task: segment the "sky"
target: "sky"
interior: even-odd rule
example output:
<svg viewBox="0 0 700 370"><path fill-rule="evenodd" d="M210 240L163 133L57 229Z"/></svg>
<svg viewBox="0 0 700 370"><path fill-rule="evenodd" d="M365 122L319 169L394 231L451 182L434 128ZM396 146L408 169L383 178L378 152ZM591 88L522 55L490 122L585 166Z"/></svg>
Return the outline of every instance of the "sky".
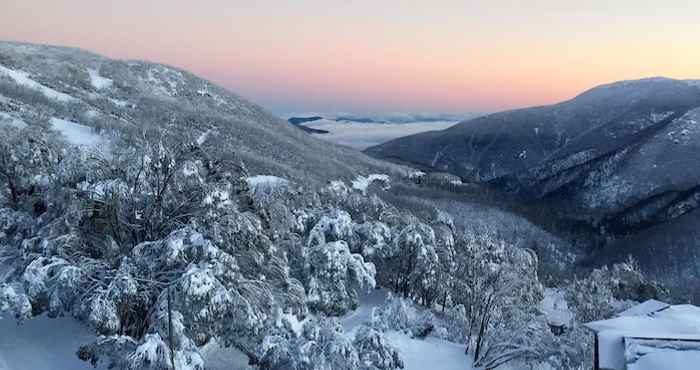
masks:
<svg viewBox="0 0 700 370"><path fill-rule="evenodd" d="M487 1L465 0L139 0L0 0L0 39L81 47L113 58L150 60L186 69L227 88L279 114L294 112L341 112L364 113L409 112L487 112L562 101L596 85L613 81L657 76L700 79L700 0L493 0Z"/></svg>

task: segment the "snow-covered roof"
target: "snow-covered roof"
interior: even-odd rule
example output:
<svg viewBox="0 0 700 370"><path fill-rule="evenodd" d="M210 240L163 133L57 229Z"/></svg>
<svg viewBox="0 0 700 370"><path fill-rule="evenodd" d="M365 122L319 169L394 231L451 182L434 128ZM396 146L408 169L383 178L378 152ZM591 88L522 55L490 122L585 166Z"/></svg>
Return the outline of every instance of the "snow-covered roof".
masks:
<svg viewBox="0 0 700 370"><path fill-rule="evenodd" d="M670 307L670 305L666 303L652 299L650 299L640 304L630 308L618 314L618 316L636 316L647 315L652 313L657 312Z"/></svg>
<svg viewBox="0 0 700 370"><path fill-rule="evenodd" d="M661 370L665 369L682 370L688 370L697 369L697 365L700 361L700 340L690 340L672 341L652 339L647 339L625 338L625 362L628 370Z"/></svg>
<svg viewBox="0 0 700 370"><path fill-rule="evenodd" d="M650 300L623 312L615 318L588 323L584 325L598 334L599 368L619 370L640 369L672 369L668 367L648 367L643 363L660 355L656 351L674 352L673 357L694 358L700 356L700 307L689 305L670 305L660 301ZM639 350L642 343L644 351ZM682 354L674 353L683 350ZM682 345L677 343L687 343Z"/></svg>
<svg viewBox="0 0 700 370"><path fill-rule="evenodd" d="M585 324L585 326L597 333L612 331L623 333L628 337L656 337L662 333L667 335L690 334L700 334L700 307L689 305L669 305L662 302L655 303L647 301L624 312L612 319L596 321ZM650 307L657 307L658 309L652 311Z"/></svg>

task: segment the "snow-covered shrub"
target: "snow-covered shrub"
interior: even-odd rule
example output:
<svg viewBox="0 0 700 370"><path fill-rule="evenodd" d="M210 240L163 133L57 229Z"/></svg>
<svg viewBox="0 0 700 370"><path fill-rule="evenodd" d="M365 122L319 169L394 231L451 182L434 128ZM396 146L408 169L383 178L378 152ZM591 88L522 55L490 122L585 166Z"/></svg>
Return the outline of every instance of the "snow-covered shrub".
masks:
<svg viewBox="0 0 700 370"><path fill-rule="evenodd" d="M6 312L18 319L26 319L31 317L32 311L31 302L25 293L21 290L9 284L0 284L0 319Z"/></svg>
<svg viewBox="0 0 700 370"><path fill-rule="evenodd" d="M9 208L0 208L0 258L6 257L7 258L12 251L8 250L12 247L16 247L23 239L30 236L31 230L34 224L34 220L27 212L19 211Z"/></svg>
<svg viewBox="0 0 700 370"><path fill-rule="evenodd" d="M358 306L358 291L364 287L370 289L375 287L375 268L373 264L365 261L361 255L351 253L346 242L342 241L336 241L314 246L309 248L306 265L308 279L307 286L307 301L310 308L328 315L341 315Z"/></svg>
<svg viewBox="0 0 700 370"><path fill-rule="evenodd" d="M388 370L403 369L404 365L396 349L387 341L382 332L371 326L363 325L358 330L353 341L353 344L357 351L361 370Z"/></svg>
<svg viewBox="0 0 700 370"><path fill-rule="evenodd" d="M435 249L436 245L435 234L432 228L425 224L416 222L403 227L394 238L391 248L384 248L380 257L387 261L389 270L381 272L391 275L387 277L392 283L392 287L406 297L414 297L429 307L437 297L435 288L438 284L439 259Z"/></svg>
<svg viewBox="0 0 700 370"><path fill-rule="evenodd" d="M274 312L279 307L305 314L305 293L301 283L291 277L285 253L272 242L265 211L254 200L247 187L245 167L236 160L166 136L146 134L142 137L136 136L121 144L108 156L74 156L71 160L53 159L50 144L42 150L39 139L36 152L28 150L22 155L37 154L36 158L24 158L11 152L25 144L0 148L5 160L33 163L16 173L33 190L12 196L19 183L14 178L0 175L0 184L4 193L0 213L0 312L24 318L39 314L70 315L90 324L101 337L81 349L80 358L120 369L163 368L200 369L204 367L198 348L214 338L225 345L237 347L250 356L269 330Z"/></svg>
<svg viewBox="0 0 700 370"><path fill-rule="evenodd" d="M578 321L582 323L609 318L615 314L622 311L637 302L641 302L650 299L662 299L668 294L664 288L655 282L648 279L642 274L634 261L630 260L626 262L615 264L611 267L603 266L602 268L593 270L586 278L574 280L566 289L566 298Z"/></svg>
<svg viewBox="0 0 700 370"><path fill-rule="evenodd" d="M389 330L396 330L409 334L413 337L424 338L429 335L436 326L437 320L434 314L428 309L416 307L415 303L408 299L389 295L384 305L374 311L372 317L372 326L384 331Z"/></svg>
<svg viewBox="0 0 700 370"><path fill-rule="evenodd" d="M62 156L65 146L61 141L51 138L52 134L46 127L28 127L21 129L8 125L0 125L0 173L0 199L6 199L9 207L18 210L24 210L38 216L46 210L46 203L41 198L42 190L47 190L55 174L56 167Z"/></svg>
<svg viewBox="0 0 700 370"><path fill-rule="evenodd" d="M370 258L377 254L381 255L384 248L387 248L392 241L392 236L390 228L382 222L376 221L367 221L363 223L353 225L354 239L351 248L354 253L360 253L364 256Z"/></svg>
<svg viewBox="0 0 700 370"><path fill-rule="evenodd" d="M468 234L458 242L455 264L454 279L450 281L450 301L455 307L448 311L451 316L461 312L465 315L466 329L466 346L473 358L475 365L490 368L512 361L537 360L535 345L544 343L543 338L551 334L544 318L536 308L544 295L537 277L537 258L532 251L522 249L485 235Z"/></svg>
<svg viewBox="0 0 700 370"><path fill-rule="evenodd" d="M282 327L278 333L266 337L259 349L259 359L258 364L261 370L355 370L360 368L360 361L356 350L351 340L344 335L341 327L336 320L329 319L310 319L305 321L299 333L289 329L289 325Z"/></svg>
<svg viewBox="0 0 700 370"><path fill-rule="evenodd" d="M322 217L314 226L309 233L307 245L312 248L313 247L327 243L338 241L349 241L352 237L353 228L352 227L353 224L350 215L344 211L335 209Z"/></svg>

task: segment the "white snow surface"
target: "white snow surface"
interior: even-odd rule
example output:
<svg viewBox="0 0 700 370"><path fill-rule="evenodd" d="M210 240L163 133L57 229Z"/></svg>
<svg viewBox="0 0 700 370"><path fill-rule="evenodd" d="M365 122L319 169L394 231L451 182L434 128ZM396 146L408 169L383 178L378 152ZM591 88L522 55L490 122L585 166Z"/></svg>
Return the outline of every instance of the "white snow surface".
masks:
<svg viewBox="0 0 700 370"><path fill-rule="evenodd" d="M19 325L14 319L6 317L0 320L0 370L88 370L93 368L89 363L81 361L75 353L81 345L89 343L94 340L94 336L87 328L70 318L60 318L52 319L45 316L28 319Z"/></svg>
<svg viewBox="0 0 700 370"><path fill-rule="evenodd" d="M113 85L113 80L100 76L98 71L93 69L87 69L90 77L91 83L93 87L99 90L106 89Z"/></svg>
<svg viewBox="0 0 700 370"><path fill-rule="evenodd" d="M17 70L13 70L0 65L0 75L5 75L11 78L15 83L40 92L48 98L63 102L70 102L76 100L72 96L62 93L43 85L29 77L29 73Z"/></svg>
<svg viewBox="0 0 700 370"><path fill-rule="evenodd" d="M7 317L0 319L0 370L95 370L88 362L84 362L77 357L76 353L80 346L92 342L96 337L89 329L73 319L67 317L52 319L45 316L40 316L23 322L19 325L15 319ZM248 364L248 358L240 351L234 348L223 348L213 339L212 341L200 349L208 370L254 370ZM102 365L98 370L104 370Z"/></svg>
<svg viewBox="0 0 700 370"><path fill-rule="evenodd" d="M669 304L652 299L650 299L640 304L635 306L634 306L618 314L617 316L638 316L649 315L662 310L670 307Z"/></svg>
<svg viewBox="0 0 700 370"><path fill-rule="evenodd" d="M386 340L397 349L405 365L404 370L472 370L471 358L465 354L465 347L460 344L447 341L430 336L424 339L416 339L405 333L397 331L385 332ZM347 336L353 338L358 328L364 323L370 321L374 309L383 305L389 292L384 289L377 289L360 295L360 305L355 311L351 312L340 318L340 322Z"/></svg>
<svg viewBox="0 0 700 370"><path fill-rule="evenodd" d="M401 358L404 362L404 370L467 370L472 369L470 357L465 354L465 346L432 337L428 337L424 339L414 339L401 332L392 331L386 333L387 341L397 348Z"/></svg>
<svg viewBox="0 0 700 370"><path fill-rule="evenodd" d="M74 145L97 148L104 144L104 139L99 135L93 132L93 131L90 127L84 126L74 122L56 118L51 118L50 123L54 129L62 133L68 142Z"/></svg>
<svg viewBox="0 0 700 370"><path fill-rule="evenodd" d="M248 357L239 350L234 348L221 347L215 340L213 340L200 349L207 370L253 370L255 369L248 364Z"/></svg>
<svg viewBox="0 0 700 370"><path fill-rule="evenodd" d="M389 180L389 176L385 174L371 174L367 176L359 176L354 180L352 182L352 188L361 191L364 195L369 185L375 181L381 181L385 183L385 189L388 188Z"/></svg>
<svg viewBox="0 0 700 370"><path fill-rule="evenodd" d="M361 150L401 137L428 131L446 129L458 123L457 121L431 122L421 122L397 124L385 123L359 123L339 122L325 119L307 123L303 125L310 128L328 131L330 133L324 134L312 134L320 139Z"/></svg>

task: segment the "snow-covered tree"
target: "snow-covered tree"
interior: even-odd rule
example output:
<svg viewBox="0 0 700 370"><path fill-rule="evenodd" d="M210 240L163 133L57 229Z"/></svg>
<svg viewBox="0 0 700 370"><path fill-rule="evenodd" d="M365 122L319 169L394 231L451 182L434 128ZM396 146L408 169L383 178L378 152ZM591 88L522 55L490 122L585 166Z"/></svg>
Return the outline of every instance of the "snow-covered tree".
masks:
<svg viewBox="0 0 700 370"><path fill-rule="evenodd" d="M361 370L387 370L404 369L404 364L395 348L387 341L382 332L368 325L363 325L356 332L353 344L357 351Z"/></svg>
<svg viewBox="0 0 700 370"><path fill-rule="evenodd" d="M309 249L306 264L308 280L307 285L307 301L310 308L328 315L341 315L357 307L359 290L363 288L372 289L375 285L375 266L370 262L365 262L361 255L350 253L349 247L345 241L335 241L316 245Z"/></svg>
<svg viewBox="0 0 700 370"><path fill-rule="evenodd" d="M650 299L663 299L667 294L666 289L655 282L646 278L632 259L625 262L615 264L611 267L605 266L593 270L589 275L582 279L576 279L565 289L567 301L575 314L577 321L584 323L592 321L606 319L623 310L635 302L641 302Z"/></svg>
<svg viewBox="0 0 700 370"><path fill-rule="evenodd" d="M375 255L380 255L385 248L389 248L392 241L392 236L391 229L386 225L379 221L367 221L362 223L353 225L353 242L351 246L354 253L359 253L368 258L374 258Z"/></svg>
<svg viewBox="0 0 700 370"><path fill-rule="evenodd" d="M473 355L475 365L492 368L511 361L531 358L536 351L534 344L541 343L541 336L550 334L548 327L536 308L542 297L542 288L537 279L537 259L533 252L512 246L500 240L495 240L486 235L477 236L468 233L461 241L459 247L455 279L450 293L453 304L463 306L467 324L466 337L467 350Z"/></svg>
<svg viewBox="0 0 700 370"><path fill-rule="evenodd" d="M14 209L21 209L33 213L37 216L44 212L47 206L41 198L42 190L46 190L53 179L57 165L61 160L66 149L60 140L50 139L51 133L46 127L29 127L21 129L8 125L0 125L0 134L3 138L0 142L0 199L6 200L8 206Z"/></svg>
<svg viewBox="0 0 700 370"><path fill-rule="evenodd" d="M259 350L260 354L258 364L261 370L356 370L360 368L360 360L352 341L343 334L342 327L334 319L307 319L297 333L288 325L283 325L276 333L265 338Z"/></svg>
<svg viewBox="0 0 700 370"><path fill-rule="evenodd" d="M382 271L383 274L389 274L394 290L401 293L405 297L413 297L420 300L429 307L437 297L437 291L433 289L438 283L439 260L435 249L436 245L435 234L432 228L425 224L418 222L413 222L402 228L394 238L392 248L384 248L382 257L388 260L391 267L389 271Z"/></svg>
<svg viewBox="0 0 700 370"><path fill-rule="evenodd" d="M324 215L318 220L309 233L307 245L311 248L328 243L338 241L344 241L349 242L353 236L353 223L351 217L347 212L336 209L333 210Z"/></svg>

